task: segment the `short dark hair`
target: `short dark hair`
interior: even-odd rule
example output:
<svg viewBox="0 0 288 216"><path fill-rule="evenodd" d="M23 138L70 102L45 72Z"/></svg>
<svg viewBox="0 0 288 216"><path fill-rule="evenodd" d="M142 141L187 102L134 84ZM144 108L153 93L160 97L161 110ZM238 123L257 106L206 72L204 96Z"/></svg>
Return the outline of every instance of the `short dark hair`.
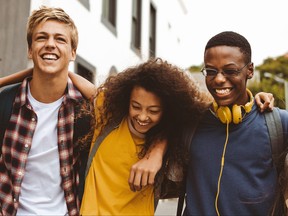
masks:
<svg viewBox="0 0 288 216"><path fill-rule="evenodd" d="M247 39L243 36L235 32L231 31L224 31L212 37L207 43L205 49L205 53L207 49L217 46L225 45L226 46L236 47L240 48L240 50L244 55L246 63L252 62L251 61L251 56L252 54L251 47Z"/></svg>

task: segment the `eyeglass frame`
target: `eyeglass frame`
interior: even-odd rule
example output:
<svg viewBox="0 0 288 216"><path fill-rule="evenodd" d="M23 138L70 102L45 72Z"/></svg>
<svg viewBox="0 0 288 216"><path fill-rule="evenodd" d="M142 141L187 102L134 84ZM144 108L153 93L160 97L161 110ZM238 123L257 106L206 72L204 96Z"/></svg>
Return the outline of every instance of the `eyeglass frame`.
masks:
<svg viewBox="0 0 288 216"><path fill-rule="evenodd" d="M238 76L243 69L247 66L253 62L249 62L242 67L243 68L237 69L225 69L220 72L221 71L212 68L208 68L204 67L201 69L202 74L206 77L216 78L215 77L219 74L217 73L221 73L224 77L233 77ZM206 70L209 69L213 71L216 71L215 75L208 75ZM233 71L237 72L235 73L230 73L232 74L226 73L224 72L228 70Z"/></svg>

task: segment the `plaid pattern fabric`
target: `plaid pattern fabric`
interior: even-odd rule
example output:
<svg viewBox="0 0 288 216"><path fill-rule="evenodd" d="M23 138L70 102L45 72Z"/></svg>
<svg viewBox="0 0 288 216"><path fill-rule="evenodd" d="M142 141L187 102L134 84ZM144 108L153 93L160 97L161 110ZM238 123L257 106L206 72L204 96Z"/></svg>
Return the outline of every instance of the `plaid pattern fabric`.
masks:
<svg viewBox="0 0 288 216"><path fill-rule="evenodd" d="M19 196L21 188L21 183L25 174L25 167L27 160L37 122L37 117L32 108L27 97L28 78L22 82L20 90L17 94L15 100L11 117L4 136L2 150L2 155L0 158L0 206L2 215L8 216L11 215L16 215L19 204ZM79 215L79 202L77 196L77 187L79 183L79 177L75 170L78 153L73 145L73 134L74 110L75 104L83 98L80 93L75 88L70 80L68 80L67 90L62 104L59 110L57 127L58 131L58 144L60 163L60 174L62 179L62 183L61 187L63 188L69 215Z"/></svg>

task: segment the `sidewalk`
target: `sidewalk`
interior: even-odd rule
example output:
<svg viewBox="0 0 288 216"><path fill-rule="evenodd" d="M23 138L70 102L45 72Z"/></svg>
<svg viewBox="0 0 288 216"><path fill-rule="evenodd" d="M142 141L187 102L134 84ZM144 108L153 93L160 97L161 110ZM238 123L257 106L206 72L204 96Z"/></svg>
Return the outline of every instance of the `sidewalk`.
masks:
<svg viewBox="0 0 288 216"><path fill-rule="evenodd" d="M167 199L163 200L159 200L159 201L155 214L155 216L174 216L176 215L178 199Z"/></svg>

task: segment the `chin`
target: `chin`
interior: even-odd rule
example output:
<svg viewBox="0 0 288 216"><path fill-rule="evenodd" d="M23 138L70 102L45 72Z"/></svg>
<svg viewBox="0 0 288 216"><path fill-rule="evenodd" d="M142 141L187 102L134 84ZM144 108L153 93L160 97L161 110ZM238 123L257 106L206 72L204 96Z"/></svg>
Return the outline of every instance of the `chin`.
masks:
<svg viewBox="0 0 288 216"><path fill-rule="evenodd" d="M142 134L146 134L148 130L144 129L138 129L137 127L136 131Z"/></svg>
<svg viewBox="0 0 288 216"><path fill-rule="evenodd" d="M234 104L230 102L232 101L222 100L217 101L216 99L216 104L217 102L218 106L230 106L232 104Z"/></svg>

